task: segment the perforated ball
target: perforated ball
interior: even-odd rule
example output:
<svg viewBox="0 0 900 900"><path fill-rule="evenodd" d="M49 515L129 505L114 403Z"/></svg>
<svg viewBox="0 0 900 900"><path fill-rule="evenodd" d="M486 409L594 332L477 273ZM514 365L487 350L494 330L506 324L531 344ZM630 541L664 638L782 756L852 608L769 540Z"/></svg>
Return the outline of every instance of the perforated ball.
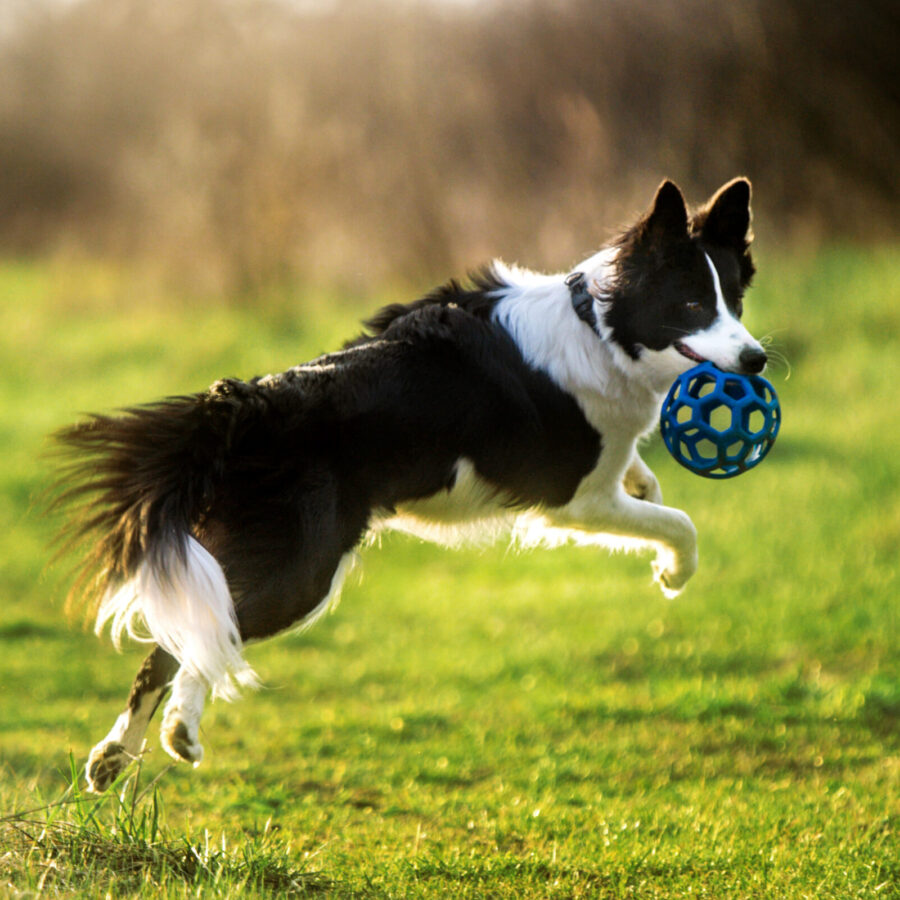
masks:
<svg viewBox="0 0 900 900"><path fill-rule="evenodd" d="M663 440L670 453L681 465L702 476L717 479L733 477L759 464L771 449L779 430L781 418L779 401L772 385L765 378L723 372L706 361L684 373L672 385L663 403L660 423Z"/></svg>

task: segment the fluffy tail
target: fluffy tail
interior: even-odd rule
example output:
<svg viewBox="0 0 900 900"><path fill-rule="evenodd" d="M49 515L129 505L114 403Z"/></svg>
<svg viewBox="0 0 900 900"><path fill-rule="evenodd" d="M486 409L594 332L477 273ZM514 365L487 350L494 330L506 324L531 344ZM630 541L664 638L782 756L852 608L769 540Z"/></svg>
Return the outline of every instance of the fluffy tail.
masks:
<svg viewBox="0 0 900 900"><path fill-rule="evenodd" d="M232 599L222 568L191 533L209 506L233 440L255 404L240 401L250 386L235 382L220 382L209 393L173 398L155 404L126 410L116 416L96 415L55 435L66 457L54 506L77 506L66 534L66 546L86 545L80 574L69 600L82 596L96 609L96 632L109 623L117 647L124 633L135 639L156 642L179 660L190 673L206 681L219 696L233 697L239 684L252 685L256 678L241 656L241 642Z"/></svg>

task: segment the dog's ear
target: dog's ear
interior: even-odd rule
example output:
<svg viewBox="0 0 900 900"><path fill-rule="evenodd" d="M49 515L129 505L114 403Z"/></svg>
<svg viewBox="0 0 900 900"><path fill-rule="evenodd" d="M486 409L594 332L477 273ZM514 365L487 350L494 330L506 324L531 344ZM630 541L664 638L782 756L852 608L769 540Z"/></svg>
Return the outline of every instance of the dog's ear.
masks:
<svg viewBox="0 0 900 900"><path fill-rule="evenodd" d="M747 178L736 178L721 187L695 217L692 223L692 230L709 243L731 248L741 253L747 250L752 239L751 226L751 184Z"/></svg>
<svg viewBox="0 0 900 900"><path fill-rule="evenodd" d="M671 180L666 180L658 187L654 200L652 210L645 219L644 228L644 233L650 237L673 236L683 236L687 234L688 228L688 217L685 201L680 189Z"/></svg>
<svg viewBox="0 0 900 900"><path fill-rule="evenodd" d="M672 181L666 180L658 187L651 209L618 239L621 250L620 258L625 259L635 254L648 254L653 257L665 257L673 246L678 246L681 242L688 243L690 238L688 213L684 198L679 188Z"/></svg>

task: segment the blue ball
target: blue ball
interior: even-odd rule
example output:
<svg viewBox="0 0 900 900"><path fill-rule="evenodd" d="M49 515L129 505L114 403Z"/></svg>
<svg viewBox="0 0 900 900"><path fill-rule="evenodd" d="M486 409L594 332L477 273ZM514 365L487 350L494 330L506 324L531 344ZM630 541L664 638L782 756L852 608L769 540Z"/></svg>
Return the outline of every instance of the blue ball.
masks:
<svg viewBox="0 0 900 900"><path fill-rule="evenodd" d="M779 431L781 416L779 401L772 385L765 378L723 372L707 361L680 375L670 388L662 407L660 424L663 440L671 455L682 465L698 475L716 479L733 477L759 464L771 448Z"/></svg>

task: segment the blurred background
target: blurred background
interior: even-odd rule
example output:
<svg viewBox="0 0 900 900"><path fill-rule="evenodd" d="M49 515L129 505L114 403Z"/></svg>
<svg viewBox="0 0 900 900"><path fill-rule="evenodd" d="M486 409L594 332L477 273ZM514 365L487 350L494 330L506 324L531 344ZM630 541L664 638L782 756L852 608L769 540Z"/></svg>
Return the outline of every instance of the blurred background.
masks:
<svg viewBox="0 0 900 900"><path fill-rule="evenodd" d="M530 266L562 269L589 253L645 207L662 176L674 178L696 203L737 173L754 182L757 233L770 244L891 241L898 233L900 114L900 7L892 0L677 0L553 0L474 2L337 0L5 0L0 5L0 256L102 259L155 271L204 291L252 298L273 284L424 285L498 255Z"/></svg>
<svg viewBox="0 0 900 900"><path fill-rule="evenodd" d="M245 704L213 704L203 725L208 757L197 772L171 771L161 783L173 837L230 831L229 845L252 860L262 821L291 836L298 860L334 875L347 896L591 897L874 897L900 882L900 453L900 167L900 3L889 0L0 0L0 846L0 884L69 896L204 896L197 881L159 884L129 862L120 882L106 845L90 842L92 864L26 842L44 828L6 815L70 793L66 748L79 766L120 708L143 649L131 645L123 655L67 622L61 608L73 554L50 566L57 518L40 514L53 473L46 437L85 410L104 410L286 368L341 345L378 304L407 299L496 255L533 267L564 272L644 211L662 177L675 179L695 204L738 173L753 179L758 270L745 321L773 353L769 373L785 410L782 434L763 466L723 485L678 468L655 437L644 450L669 503L690 513L701 536L701 567L683 599L671 604L652 585L647 556L610 557L576 548L511 556L503 546L451 554L397 536L363 553L365 580L349 584L340 608L309 632L249 648L266 687ZM165 764L151 730L148 773ZM57 809L60 834L78 833Z"/></svg>

